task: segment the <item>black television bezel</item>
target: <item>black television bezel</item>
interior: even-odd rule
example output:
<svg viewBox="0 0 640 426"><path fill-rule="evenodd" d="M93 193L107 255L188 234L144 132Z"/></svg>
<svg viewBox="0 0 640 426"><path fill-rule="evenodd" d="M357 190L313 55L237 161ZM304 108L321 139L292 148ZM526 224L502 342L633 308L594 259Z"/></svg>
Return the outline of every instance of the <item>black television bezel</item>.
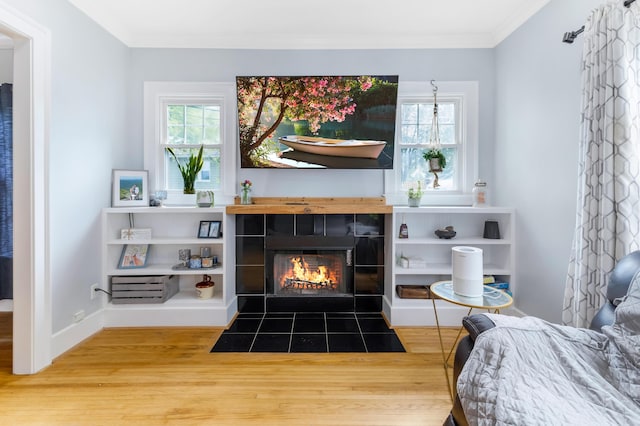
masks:
<svg viewBox="0 0 640 426"><path fill-rule="evenodd" d="M347 78L351 79L363 77L370 77L395 84L395 96L393 96L393 116L391 120L385 120L390 126L390 136L384 137L386 144L378 159L331 156L322 156L290 150L284 151L281 155L286 159L297 160L310 165L301 167L263 164L259 165L254 164L248 165L240 159L240 168L247 170L318 170L327 169L364 170L392 170L394 165L395 149L395 141L397 129L398 99L398 91L399 75L365 74L351 74L347 75L331 74L319 75L245 75L236 77L236 94L238 98L238 111L240 110L239 91L240 79L257 78L291 79L306 78ZM380 120L362 120L356 121L359 125L365 121L375 121L376 125L381 125ZM237 115L238 133L241 129L240 114ZM239 133L238 146L238 154L242 158ZM324 132L320 128L320 136ZM370 138L374 140L383 140L382 138L378 139Z"/></svg>

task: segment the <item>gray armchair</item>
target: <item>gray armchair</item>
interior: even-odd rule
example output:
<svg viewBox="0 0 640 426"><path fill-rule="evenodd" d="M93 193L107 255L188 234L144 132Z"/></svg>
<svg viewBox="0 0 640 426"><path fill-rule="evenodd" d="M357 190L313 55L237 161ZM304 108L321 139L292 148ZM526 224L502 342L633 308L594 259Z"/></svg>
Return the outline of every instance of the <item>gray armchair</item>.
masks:
<svg viewBox="0 0 640 426"><path fill-rule="evenodd" d="M622 258L616 265L609 277L609 282L607 288L607 301L600 309L590 324L590 329L600 331L602 326L614 324L615 316L615 310L618 303L626 294L633 279L640 271L640 251L635 251ZM474 343L478 335L496 325L488 317L482 314L474 314L463 319L463 325L469 334L459 341L454 360L454 383L456 383L465 363L473 349ZM443 424L446 426L464 426L468 424L459 399L456 393L453 408Z"/></svg>

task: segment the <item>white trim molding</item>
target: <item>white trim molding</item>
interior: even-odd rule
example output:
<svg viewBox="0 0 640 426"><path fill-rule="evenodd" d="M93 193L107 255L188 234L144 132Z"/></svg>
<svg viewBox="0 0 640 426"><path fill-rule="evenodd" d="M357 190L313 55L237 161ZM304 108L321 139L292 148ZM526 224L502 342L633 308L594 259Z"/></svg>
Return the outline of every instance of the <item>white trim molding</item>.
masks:
<svg viewBox="0 0 640 426"><path fill-rule="evenodd" d="M14 253L13 374L34 374L51 363L52 318L51 313L51 285L49 251L49 206L47 186L49 171L48 155L51 79L51 35L49 31L15 9L0 1L0 30L14 40L14 208L14 234L21 238L14 238Z"/></svg>

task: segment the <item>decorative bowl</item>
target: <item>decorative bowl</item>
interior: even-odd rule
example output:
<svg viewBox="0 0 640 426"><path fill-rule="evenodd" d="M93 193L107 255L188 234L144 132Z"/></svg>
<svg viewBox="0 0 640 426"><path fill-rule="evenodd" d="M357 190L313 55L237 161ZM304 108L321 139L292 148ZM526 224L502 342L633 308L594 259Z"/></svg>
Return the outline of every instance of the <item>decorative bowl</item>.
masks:
<svg viewBox="0 0 640 426"><path fill-rule="evenodd" d="M455 231L453 226L448 226L443 229L437 229L435 232L436 236L441 239L450 239L456 236L456 231Z"/></svg>

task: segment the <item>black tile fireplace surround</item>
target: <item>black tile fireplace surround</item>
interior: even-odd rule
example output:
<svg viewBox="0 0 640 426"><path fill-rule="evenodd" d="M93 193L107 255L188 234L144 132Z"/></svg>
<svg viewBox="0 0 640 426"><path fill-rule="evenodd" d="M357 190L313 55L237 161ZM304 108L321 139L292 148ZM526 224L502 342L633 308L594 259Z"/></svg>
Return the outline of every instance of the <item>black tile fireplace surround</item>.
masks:
<svg viewBox="0 0 640 426"><path fill-rule="evenodd" d="M236 219L236 293L238 297L238 309L240 313L291 312L381 312L384 275L384 214L237 214ZM279 282L273 271L285 263L283 259L295 261L321 269L328 265L335 266L331 276L321 284L291 278L283 286L284 276Z"/></svg>

